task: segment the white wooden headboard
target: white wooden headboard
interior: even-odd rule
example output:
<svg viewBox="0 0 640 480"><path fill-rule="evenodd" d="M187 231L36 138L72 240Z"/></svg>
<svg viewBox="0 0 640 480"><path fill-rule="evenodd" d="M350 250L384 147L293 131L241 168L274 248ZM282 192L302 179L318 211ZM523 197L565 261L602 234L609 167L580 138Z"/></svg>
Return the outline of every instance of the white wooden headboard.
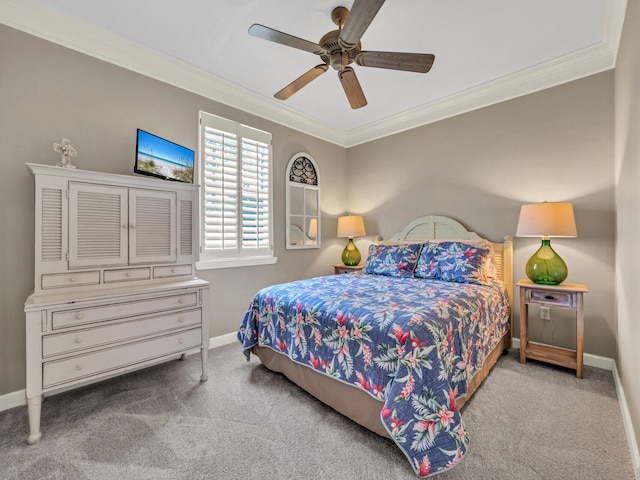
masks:
<svg viewBox="0 0 640 480"><path fill-rule="evenodd" d="M390 241L413 242L418 242L432 240L485 240L476 233L468 230L461 224L452 218L436 215L429 215L415 219L411 222L400 232L391 237ZM505 236L504 242L500 243L491 242L494 250L493 262L498 272L498 276L504 283L508 292L511 306L513 306L513 245L511 236Z"/></svg>

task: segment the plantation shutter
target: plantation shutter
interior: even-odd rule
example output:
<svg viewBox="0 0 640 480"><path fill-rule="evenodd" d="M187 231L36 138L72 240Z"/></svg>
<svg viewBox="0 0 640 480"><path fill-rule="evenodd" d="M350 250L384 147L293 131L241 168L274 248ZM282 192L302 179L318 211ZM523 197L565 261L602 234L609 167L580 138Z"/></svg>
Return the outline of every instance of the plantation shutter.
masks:
<svg viewBox="0 0 640 480"><path fill-rule="evenodd" d="M202 239L203 257L225 259L244 257L270 256L273 252L271 234L271 134L208 114L201 113L201 172L202 194Z"/></svg>

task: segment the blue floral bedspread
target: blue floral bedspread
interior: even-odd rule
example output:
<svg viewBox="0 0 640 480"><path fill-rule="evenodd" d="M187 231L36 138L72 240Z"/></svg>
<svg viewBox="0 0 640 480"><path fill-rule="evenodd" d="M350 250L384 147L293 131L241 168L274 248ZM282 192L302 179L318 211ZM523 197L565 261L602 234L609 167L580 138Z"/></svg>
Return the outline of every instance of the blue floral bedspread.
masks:
<svg viewBox="0 0 640 480"><path fill-rule="evenodd" d="M509 329L509 304L506 289L499 282L483 285L354 273L321 277L268 287L257 293L244 316L238 335L248 357L250 348L255 345L267 347L317 371L362 389L385 403L380 417L391 437L407 457L416 473L423 478L455 466L466 452L469 440L455 400L466 392L468 380L481 368L484 358Z"/></svg>

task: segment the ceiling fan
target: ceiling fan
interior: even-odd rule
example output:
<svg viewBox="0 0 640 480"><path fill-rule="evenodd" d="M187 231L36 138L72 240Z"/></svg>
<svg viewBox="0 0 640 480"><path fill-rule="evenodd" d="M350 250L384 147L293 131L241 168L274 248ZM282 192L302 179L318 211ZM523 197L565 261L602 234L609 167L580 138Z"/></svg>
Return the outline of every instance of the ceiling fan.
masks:
<svg viewBox="0 0 640 480"><path fill-rule="evenodd" d="M435 58L432 54L407 53L375 51L363 51L360 40L363 35L383 4L385 0L355 0L351 12L345 7L340 6L333 9L331 16L333 22L338 26L338 30L329 31L316 43L278 31L260 24L253 24L248 31L250 35L319 55L324 63L315 66L275 94L274 97L280 100L285 100L327 71L330 65L337 73L350 105L354 109L360 108L368 104L354 70L349 65L355 61L356 65L423 73L427 73L431 68Z"/></svg>

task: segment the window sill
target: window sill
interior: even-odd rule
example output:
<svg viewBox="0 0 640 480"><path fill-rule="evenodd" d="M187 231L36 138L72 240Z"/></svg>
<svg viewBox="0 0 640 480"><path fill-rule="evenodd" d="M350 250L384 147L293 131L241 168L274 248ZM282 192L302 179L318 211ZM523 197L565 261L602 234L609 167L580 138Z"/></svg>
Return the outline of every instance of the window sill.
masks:
<svg viewBox="0 0 640 480"><path fill-rule="evenodd" d="M226 259L204 260L196 262L196 270L205 270L227 268L254 266L275 264L277 261L277 257L254 257L240 258Z"/></svg>

